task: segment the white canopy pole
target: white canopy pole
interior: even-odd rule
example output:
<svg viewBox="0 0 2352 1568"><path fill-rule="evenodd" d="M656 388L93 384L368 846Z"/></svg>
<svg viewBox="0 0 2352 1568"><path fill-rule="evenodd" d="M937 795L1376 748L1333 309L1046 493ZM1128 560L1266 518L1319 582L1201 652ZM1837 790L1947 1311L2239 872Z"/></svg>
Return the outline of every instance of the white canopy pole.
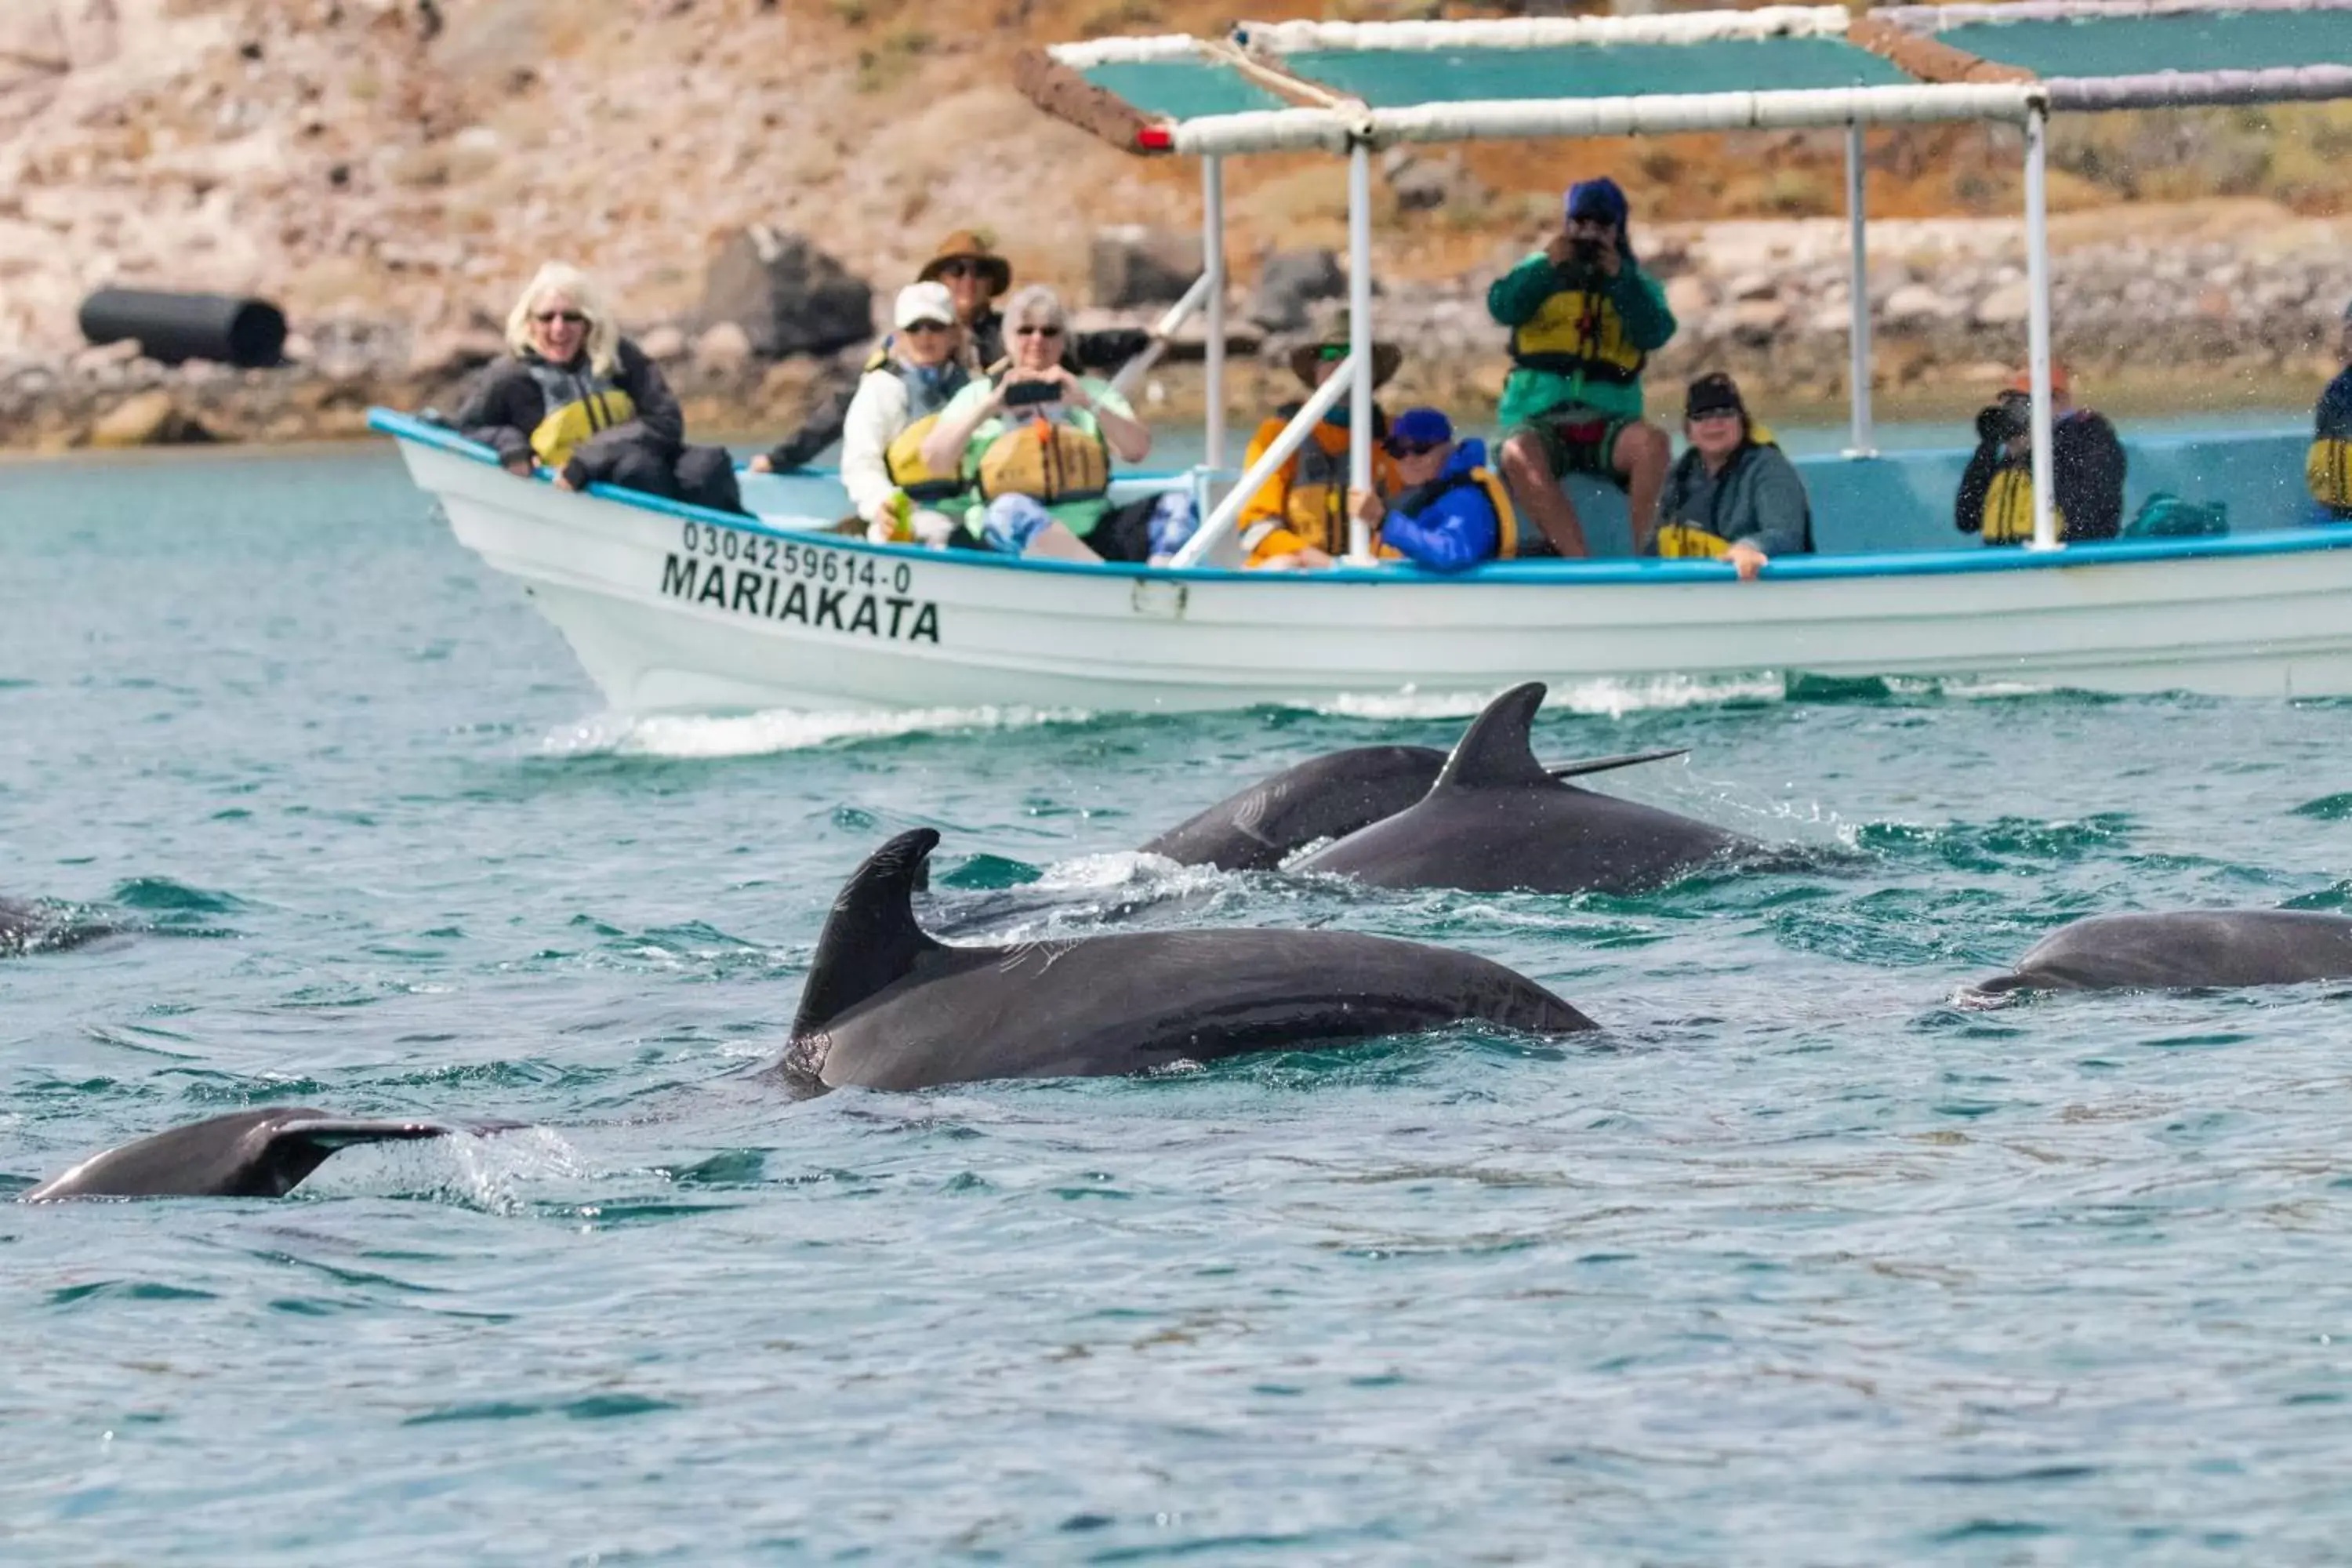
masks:
<svg viewBox="0 0 2352 1568"><path fill-rule="evenodd" d="M2032 549L2059 549L2053 500L2051 313L2046 192L2046 106L2037 102L2031 106L2026 122L2025 197L2027 213L2030 312L2029 369L2032 401L2032 459L2034 529Z"/></svg>
<svg viewBox="0 0 2352 1568"><path fill-rule="evenodd" d="M1221 158L1213 156L1202 159L1203 221L1203 275L1208 287L1204 365L1204 419L1203 466L1213 473L1224 466L1226 411L1223 392L1227 283L1224 260L1224 216Z"/></svg>
<svg viewBox="0 0 2352 1568"><path fill-rule="evenodd" d="M1332 374L1311 395L1276 437L1242 476L1237 484L1171 560L1170 565L1180 568L1202 565L1219 542L1233 532L1243 506L1297 451L1333 406L1353 388L1358 362L1352 356L1339 363Z"/></svg>
<svg viewBox="0 0 2352 1568"><path fill-rule="evenodd" d="M1851 230L1850 430L1849 458L1876 456L1872 409L1872 303L1867 275L1866 206L1864 127L1857 120L1847 124L1847 193Z"/></svg>
<svg viewBox="0 0 2352 1568"><path fill-rule="evenodd" d="M1373 405L1370 164L1369 146L1359 139L1350 147L1349 187L1349 362L1359 368L1352 383L1349 438L1349 487L1370 490L1372 484ZM1370 530L1349 509L1348 558L1362 564L1371 560Z"/></svg>

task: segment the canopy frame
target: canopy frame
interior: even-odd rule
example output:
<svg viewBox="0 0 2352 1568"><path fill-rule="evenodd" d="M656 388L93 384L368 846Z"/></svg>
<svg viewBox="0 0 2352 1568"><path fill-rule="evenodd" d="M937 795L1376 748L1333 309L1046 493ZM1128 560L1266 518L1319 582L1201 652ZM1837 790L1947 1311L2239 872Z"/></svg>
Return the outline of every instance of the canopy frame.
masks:
<svg viewBox="0 0 2352 1568"><path fill-rule="evenodd" d="M1959 5L1893 6L1853 16L1839 6L1772 5L1749 11L1442 22L1237 24L1229 38L1109 38L1024 52L1015 63L1015 81L1038 106L1130 152L1202 158L1203 276L1158 330L1161 337L1198 306L1208 311L1206 466L1213 480L1224 458L1224 158L1256 152L1329 151L1349 159L1349 354L1217 507L1178 563L1198 563L1257 487L1287 459L1344 391L1350 399L1349 484L1369 489L1371 473L1372 342L1369 154L1392 145L1489 139L1572 138L1770 129L1844 128L1850 245L1850 458L1873 458L1871 310L1867 269L1865 132L1871 125L1962 121L2017 123L2023 132L2035 549L2061 549L2053 496L2051 303L2047 199L2047 131L2052 113L2352 99L2352 65L2323 60L2220 69L2052 78L1957 47L1940 35L1965 26L2352 13L2351 0L1975 0ZM1290 56L1318 51L1396 52L1761 42L1775 39L1835 40L1864 51L1911 79L1904 83L1597 97L1468 100L1379 107L1299 72ZM1189 67L1229 72L1271 107L1234 109L1182 118L1150 112L1087 79L1105 66ZM1349 560L1370 560L1369 531L1349 510Z"/></svg>

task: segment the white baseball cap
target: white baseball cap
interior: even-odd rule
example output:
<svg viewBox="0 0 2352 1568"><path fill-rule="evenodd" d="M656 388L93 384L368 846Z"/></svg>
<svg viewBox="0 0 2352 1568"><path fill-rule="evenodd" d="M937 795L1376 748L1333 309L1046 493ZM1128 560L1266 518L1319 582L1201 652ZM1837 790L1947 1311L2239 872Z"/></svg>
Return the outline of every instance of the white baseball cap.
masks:
<svg viewBox="0 0 2352 1568"><path fill-rule="evenodd" d="M901 330L921 321L931 321L951 326L957 322L958 317L952 299L944 284L935 281L923 281L905 286L897 296L894 315L894 326Z"/></svg>

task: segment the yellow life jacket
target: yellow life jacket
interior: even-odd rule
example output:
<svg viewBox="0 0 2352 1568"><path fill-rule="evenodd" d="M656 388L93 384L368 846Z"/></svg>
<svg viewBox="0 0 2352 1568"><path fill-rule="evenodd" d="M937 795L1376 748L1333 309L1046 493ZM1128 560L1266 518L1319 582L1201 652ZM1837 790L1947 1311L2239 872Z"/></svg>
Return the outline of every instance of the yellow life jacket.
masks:
<svg viewBox="0 0 2352 1568"><path fill-rule="evenodd" d="M908 374L908 368L892 358L872 368L895 375L907 386L911 421L893 437L885 449L884 465L891 482L916 502L928 504L950 498L968 489L969 483L960 465L949 472L934 472L921 461L921 446L937 425L941 410L970 381L959 365L950 375L933 381Z"/></svg>
<svg viewBox="0 0 2352 1568"><path fill-rule="evenodd" d="M1028 495L1046 505L1098 499L1108 492L1110 456L1101 436L1034 416L1011 425L984 449L979 466L979 483L983 500L1008 494Z"/></svg>
<svg viewBox="0 0 2352 1568"><path fill-rule="evenodd" d="M953 497L968 488L969 482L959 469L943 474L935 473L922 463L921 447L940 420L936 411L906 426L889 443L884 454L885 468L893 484L918 503L930 503Z"/></svg>
<svg viewBox="0 0 2352 1568"><path fill-rule="evenodd" d="M1658 527L1655 536L1656 554L1663 559L1723 559L1729 550L1728 542L1705 529L1679 522L1666 522Z"/></svg>
<svg viewBox="0 0 2352 1568"><path fill-rule="evenodd" d="M1524 368L1617 384L1637 382L1648 356L1628 340L1622 312L1603 289L1565 289L1548 297L1533 317L1514 330L1509 348L1514 361Z"/></svg>
<svg viewBox="0 0 2352 1568"><path fill-rule="evenodd" d="M2339 437L2321 437L2313 442L2307 454L2305 478L2310 493L2316 501L2335 509L2352 509L2352 439Z"/></svg>
<svg viewBox="0 0 2352 1568"><path fill-rule="evenodd" d="M569 460L574 448L600 431L630 421L636 414L630 395L599 378L582 378L589 389L583 396L552 406L531 433L530 447L541 462L552 468L562 468Z"/></svg>
<svg viewBox="0 0 2352 1568"><path fill-rule="evenodd" d="M2023 466L2010 466L1997 471L1989 485L1983 503L1980 524L1983 541L1988 543L2006 543L2031 541L2034 535L2034 495L2031 468ZM2053 505L2053 521L2057 537L2064 538L2066 523L2062 510Z"/></svg>

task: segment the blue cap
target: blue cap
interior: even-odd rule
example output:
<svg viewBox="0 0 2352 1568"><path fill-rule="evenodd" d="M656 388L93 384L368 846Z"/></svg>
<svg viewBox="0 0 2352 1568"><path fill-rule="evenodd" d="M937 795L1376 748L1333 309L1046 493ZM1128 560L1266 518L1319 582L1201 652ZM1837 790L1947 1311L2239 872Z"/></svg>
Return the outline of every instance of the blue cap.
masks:
<svg viewBox="0 0 2352 1568"><path fill-rule="evenodd" d="M1604 176L1576 183L1570 187L1564 197L1565 215L1570 220L1583 219L1601 221L1620 229L1625 227L1629 216L1629 204L1622 189L1612 179Z"/></svg>
<svg viewBox="0 0 2352 1568"><path fill-rule="evenodd" d="M1389 438L1397 443L1425 446L1453 441L1454 433L1446 416L1435 408L1423 406L1408 409L1399 414L1391 422Z"/></svg>

